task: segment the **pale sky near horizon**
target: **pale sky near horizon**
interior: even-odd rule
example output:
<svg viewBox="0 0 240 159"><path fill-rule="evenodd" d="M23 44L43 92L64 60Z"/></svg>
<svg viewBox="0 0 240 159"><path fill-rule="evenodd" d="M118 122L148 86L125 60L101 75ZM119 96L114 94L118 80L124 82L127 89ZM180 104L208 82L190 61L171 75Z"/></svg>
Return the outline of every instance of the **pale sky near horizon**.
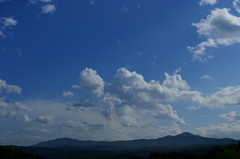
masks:
<svg viewBox="0 0 240 159"><path fill-rule="evenodd" d="M0 0L0 145L28 145L35 144L41 141L57 138L66 137L83 140L125 140L145 138L150 139L188 131L202 136L222 138L226 137L240 139L240 61L240 0L89 0Z"/></svg>

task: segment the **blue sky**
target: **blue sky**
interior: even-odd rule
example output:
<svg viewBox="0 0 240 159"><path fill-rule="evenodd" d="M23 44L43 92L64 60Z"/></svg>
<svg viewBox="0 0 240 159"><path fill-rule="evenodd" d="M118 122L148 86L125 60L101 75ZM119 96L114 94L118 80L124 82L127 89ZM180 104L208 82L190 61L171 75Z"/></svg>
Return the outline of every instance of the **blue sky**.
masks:
<svg viewBox="0 0 240 159"><path fill-rule="evenodd" d="M201 0L197 1L187 0L153 0L149 1L143 0L73 0L69 1L47 0L0 0L0 140L0 144L32 145L40 141L63 137L69 137L84 140L124 140L144 138L156 138L168 135L173 135L187 131L197 134L210 137L228 137L240 139L240 76L238 72L240 55L238 51L240 47L240 0Z"/></svg>

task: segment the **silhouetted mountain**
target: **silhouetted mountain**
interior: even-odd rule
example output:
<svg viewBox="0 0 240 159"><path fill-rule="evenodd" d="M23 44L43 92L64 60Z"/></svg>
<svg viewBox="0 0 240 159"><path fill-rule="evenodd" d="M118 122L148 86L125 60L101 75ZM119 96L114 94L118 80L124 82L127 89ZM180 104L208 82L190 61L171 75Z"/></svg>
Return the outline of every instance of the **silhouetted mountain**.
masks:
<svg viewBox="0 0 240 159"><path fill-rule="evenodd" d="M198 136L196 135L195 135L189 132L184 132L175 136L177 137L181 137L181 136L183 137L186 136L184 137L189 136Z"/></svg>
<svg viewBox="0 0 240 159"><path fill-rule="evenodd" d="M208 138L197 135L192 134L188 132L186 132L175 136L168 136L156 139L152 139L148 140L144 139L139 140L121 141L107 142L109 141L82 141L73 139L65 138L57 139L49 141L42 142L36 145L33 146L35 147L50 148L71 148L85 150L130 150L151 149L158 148L171 149L175 149L193 147L207 146L222 145L235 144L239 141L227 138L221 139Z"/></svg>

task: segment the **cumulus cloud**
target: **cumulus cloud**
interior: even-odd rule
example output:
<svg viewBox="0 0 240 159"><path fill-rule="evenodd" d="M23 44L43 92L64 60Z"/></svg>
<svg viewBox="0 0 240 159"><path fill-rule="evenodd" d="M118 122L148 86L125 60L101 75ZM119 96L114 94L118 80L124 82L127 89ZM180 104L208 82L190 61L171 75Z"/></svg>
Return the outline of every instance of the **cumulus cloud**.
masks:
<svg viewBox="0 0 240 159"><path fill-rule="evenodd" d="M7 37L7 33L8 35L7 30L11 28L12 28L12 27L17 25L17 21L12 17L0 17L0 37Z"/></svg>
<svg viewBox="0 0 240 159"><path fill-rule="evenodd" d="M199 2L200 6L209 5L214 5L219 1L217 0L202 0Z"/></svg>
<svg viewBox="0 0 240 159"><path fill-rule="evenodd" d="M219 116L226 119L230 121L240 121L240 116L237 112L233 111L232 111L227 114L220 114Z"/></svg>
<svg viewBox="0 0 240 159"><path fill-rule="evenodd" d="M240 17L233 15L230 13L230 9L225 8L221 9L217 8L213 10L212 10L210 14L208 15L206 19L202 19L201 21L197 23L193 23L192 25L197 28L197 33L201 36L207 38L207 40L201 43L194 47L188 47L188 48L192 53L193 51L193 56L194 60L197 60L202 61L207 60L213 57L213 56L206 52L207 47L208 48L214 48L220 46L226 46L238 43L240 43Z"/></svg>
<svg viewBox="0 0 240 159"><path fill-rule="evenodd" d="M204 74L206 75L201 75L200 78L202 80L213 80L213 76L212 78L210 75Z"/></svg>
<svg viewBox="0 0 240 159"><path fill-rule="evenodd" d="M102 78L98 75L96 71L88 68L87 68L81 72L80 75L80 88L82 88L84 90L97 96L101 96L103 94L104 88L104 84L105 84Z"/></svg>
<svg viewBox="0 0 240 159"><path fill-rule="evenodd" d="M240 124L238 123L220 123L222 124L214 125L213 125L206 127L197 128L196 131L199 135L211 137L215 137L213 138L220 137L218 138L225 136L225 137L229 137L233 138L238 139L240 138L240 133L239 135L240 129Z"/></svg>
<svg viewBox="0 0 240 159"><path fill-rule="evenodd" d="M56 6L53 4L47 4L41 7L41 9L43 14L49 14L47 13L53 14L56 10Z"/></svg>
<svg viewBox="0 0 240 159"><path fill-rule="evenodd" d="M7 84L5 80L1 80L0 78L0 93L2 93L2 91L6 91L8 93L14 93L21 94L22 89L18 86Z"/></svg>
<svg viewBox="0 0 240 159"><path fill-rule="evenodd" d="M172 75L165 73L165 80L161 83L158 81L152 80L147 82L142 75L135 72L130 71L125 68L118 69L113 80L109 83L105 82L97 73L96 71L88 68L82 71L80 77L80 89L96 97L94 100L94 104L88 100L88 102L82 102L72 105L76 107L95 107L98 105L102 110L105 117L118 119L123 124L139 127L139 119L144 116L154 116L154 118L168 121L179 124L184 122L178 115L177 113L171 105L172 102L181 101L193 102L197 104L196 108L200 109L200 106L215 108L221 108L229 106L240 105L240 86L230 86L220 89L216 92L205 97L202 92L191 90L189 84L184 80L180 74L176 73ZM210 80L212 77L204 75L202 78Z"/></svg>
<svg viewBox="0 0 240 159"><path fill-rule="evenodd" d="M98 97L97 99L99 104L106 108L105 115L110 118L119 118L123 125L134 126L139 126L139 120L136 119L152 114L156 118L174 123L185 123L178 115L171 105L162 103L174 100L181 97L188 96L194 96L198 93L189 91L190 87L178 74L170 75L166 73L166 81L165 79L161 85L159 81L153 80L149 82L145 81L143 76L135 72L129 72L126 68L122 68L118 69L116 73L112 82L108 83L104 82L102 78L98 75L96 71L88 68L81 72L80 79L80 87L87 92L93 95Z"/></svg>

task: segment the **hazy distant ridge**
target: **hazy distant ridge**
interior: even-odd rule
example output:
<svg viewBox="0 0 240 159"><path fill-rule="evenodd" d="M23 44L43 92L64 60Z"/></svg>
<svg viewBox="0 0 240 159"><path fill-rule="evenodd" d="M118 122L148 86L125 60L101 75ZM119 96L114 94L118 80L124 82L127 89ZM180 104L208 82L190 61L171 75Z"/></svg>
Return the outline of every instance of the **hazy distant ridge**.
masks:
<svg viewBox="0 0 240 159"><path fill-rule="evenodd" d="M112 142L104 141L83 141L67 138L63 138L42 142L41 142L33 146L36 147L52 148L65 147L82 149L86 150L87 149L116 150L124 150L141 149L146 148L163 147L171 149L188 147L193 146L206 146L223 145L234 144L238 142L237 140L232 139L228 138L220 139L208 138L186 132L175 136L168 136L156 139L152 139L148 140L144 139L137 140L123 141L116 141Z"/></svg>

